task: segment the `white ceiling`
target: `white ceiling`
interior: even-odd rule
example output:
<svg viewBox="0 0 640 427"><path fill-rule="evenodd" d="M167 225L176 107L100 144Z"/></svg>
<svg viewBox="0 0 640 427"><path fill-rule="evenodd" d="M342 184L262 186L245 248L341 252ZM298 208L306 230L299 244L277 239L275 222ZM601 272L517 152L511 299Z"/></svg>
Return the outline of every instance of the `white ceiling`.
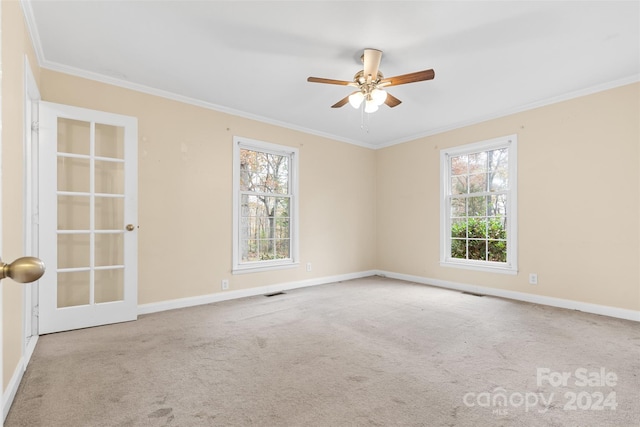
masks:
<svg viewBox="0 0 640 427"><path fill-rule="evenodd" d="M41 66L158 94L356 144L375 147L385 146L585 93L640 80L640 1L467 1L115 1L82 1L30 0L23 3ZM364 119L368 132L362 129L363 114L348 105L336 110L329 106L350 93L352 88L306 82L308 76L348 80L361 69L360 54L368 47L384 51L380 70L388 77L431 68L435 69L435 80L392 87L388 91L404 102L393 109L384 106Z"/></svg>

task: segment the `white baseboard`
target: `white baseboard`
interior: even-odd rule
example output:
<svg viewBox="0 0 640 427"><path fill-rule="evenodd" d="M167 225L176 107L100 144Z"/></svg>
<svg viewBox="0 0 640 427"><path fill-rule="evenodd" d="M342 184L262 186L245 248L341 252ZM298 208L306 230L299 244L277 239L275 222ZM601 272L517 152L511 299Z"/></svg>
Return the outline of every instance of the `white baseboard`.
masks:
<svg viewBox="0 0 640 427"><path fill-rule="evenodd" d="M377 272L373 270L360 272L331 276L264 286L238 290L226 291L198 296L138 305L138 315L207 304L234 299L278 292L299 288L319 285L360 278L372 276Z"/></svg>
<svg viewBox="0 0 640 427"><path fill-rule="evenodd" d="M7 386L3 395L3 420L5 420L11 407L21 381L25 371L24 356L19 361L9 382Z"/></svg>
<svg viewBox="0 0 640 427"><path fill-rule="evenodd" d="M7 386L3 395L3 420L5 420L7 416L17 392L19 386L35 349L38 340L38 336L31 336L25 347L24 354L18 362L10 381Z"/></svg>
<svg viewBox="0 0 640 427"><path fill-rule="evenodd" d="M376 275L414 282L449 289L499 297L550 306L581 311L601 315L635 321L640 322L640 311L626 309L558 298L494 288L485 287L411 275L385 271L377 271Z"/></svg>

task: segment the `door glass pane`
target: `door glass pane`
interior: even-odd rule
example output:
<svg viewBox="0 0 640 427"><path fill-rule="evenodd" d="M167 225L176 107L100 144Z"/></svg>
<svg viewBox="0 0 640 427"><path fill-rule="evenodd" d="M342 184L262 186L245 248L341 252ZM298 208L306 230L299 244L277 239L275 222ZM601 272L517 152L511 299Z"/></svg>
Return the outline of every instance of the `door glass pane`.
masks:
<svg viewBox="0 0 640 427"><path fill-rule="evenodd" d="M115 126L96 123L95 128L95 155L101 157L109 157L113 158L124 159L124 128Z"/></svg>
<svg viewBox="0 0 640 427"><path fill-rule="evenodd" d="M95 193L124 194L124 163L120 162L105 161L95 160Z"/></svg>
<svg viewBox="0 0 640 427"><path fill-rule="evenodd" d="M90 294L89 286L90 286L90 271L84 271L80 272L65 272L57 274L57 308L84 305L89 304Z"/></svg>
<svg viewBox="0 0 640 427"><path fill-rule="evenodd" d="M71 268L90 267L90 235L88 234L59 234L57 247L58 253L58 268Z"/></svg>
<svg viewBox="0 0 640 427"><path fill-rule="evenodd" d="M95 234L95 266L109 266L124 265L124 236L122 233L118 234L113 234Z"/></svg>
<svg viewBox="0 0 640 427"><path fill-rule="evenodd" d="M91 199L87 196L62 196L58 196L58 214L57 221L59 230L89 230L90 225L89 221L90 217L89 203Z"/></svg>
<svg viewBox="0 0 640 427"><path fill-rule="evenodd" d="M124 198L110 197L95 197L95 230L124 230Z"/></svg>
<svg viewBox="0 0 640 427"><path fill-rule="evenodd" d="M89 179L90 175L90 163L89 159L84 159L64 157L58 157L57 162L57 187L59 191L88 192L90 189L90 183Z"/></svg>
<svg viewBox="0 0 640 427"><path fill-rule="evenodd" d="M81 121L63 118L58 118L58 132L57 151L59 152L79 154L90 155L90 122Z"/></svg>
<svg viewBox="0 0 640 427"><path fill-rule="evenodd" d="M94 278L95 278L95 303L101 303L117 301L122 301L124 298L124 269L118 269L96 270Z"/></svg>

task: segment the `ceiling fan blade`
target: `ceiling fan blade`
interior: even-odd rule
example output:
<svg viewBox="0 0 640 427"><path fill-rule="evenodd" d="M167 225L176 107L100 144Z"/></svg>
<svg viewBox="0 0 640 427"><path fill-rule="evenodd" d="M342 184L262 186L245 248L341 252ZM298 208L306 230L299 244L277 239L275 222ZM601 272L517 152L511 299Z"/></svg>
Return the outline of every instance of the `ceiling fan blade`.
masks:
<svg viewBox="0 0 640 427"><path fill-rule="evenodd" d="M433 69L430 69L417 72L406 74L388 78L382 79L379 86L391 86L404 84L422 81L434 79L435 73Z"/></svg>
<svg viewBox="0 0 640 427"><path fill-rule="evenodd" d="M349 102L349 95L339 101L330 107L333 108L339 108L345 105Z"/></svg>
<svg viewBox="0 0 640 427"><path fill-rule="evenodd" d="M376 80L379 67L381 60L382 55L382 51L375 49L365 49L363 55L364 71L364 75L365 79L368 79L368 76L371 76L371 80Z"/></svg>
<svg viewBox="0 0 640 427"><path fill-rule="evenodd" d="M310 82L321 83L339 85L351 85L354 83L347 81L330 79L314 77L308 77L307 81Z"/></svg>
<svg viewBox="0 0 640 427"><path fill-rule="evenodd" d="M390 107L392 108L400 104L402 101L399 100L399 99L388 93L387 94L385 101L385 104Z"/></svg>

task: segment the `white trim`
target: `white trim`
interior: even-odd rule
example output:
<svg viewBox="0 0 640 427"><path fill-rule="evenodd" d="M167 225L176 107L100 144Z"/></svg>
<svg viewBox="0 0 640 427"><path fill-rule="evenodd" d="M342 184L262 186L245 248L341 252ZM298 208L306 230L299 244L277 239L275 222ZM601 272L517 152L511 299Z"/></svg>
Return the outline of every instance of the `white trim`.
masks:
<svg viewBox="0 0 640 427"><path fill-rule="evenodd" d="M527 293L455 282L386 271L377 271L376 275L428 285L443 288L509 299L543 305L579 311L639 322L640 322L640 311L602 305Z"/></svg>
<svg viewBox="0 0 640 427"><path fill-rule="evenodd" d="M463 260L459 261L452 259L448 261L440 261L440 267L454 268L495 273L517 275L519 271L504 266L499 263L493 263L486 261Z"/></svg>
<svg viewBox="0 0 640 427"><path fill-rule="evenodd" d="M485 115L433 129L423 133L408 136L370 147L376 150L393 146L440 134L462 128L496 119L562 102L612 89L630 84L635 83L640 81L640 74L635 74L623 78L585 88L548 98Z"/></svg>
<svg viewBox="0 0 640 427"><path fill-rule="evenodd" d="M278 262L266 262L262 263L256 262L257 265L252 265L241 268L236 269L232 269L232 275L241 274L256 273L274 270L290 269L299 267L301 263L297 262L292 262L289 260L283 260Z"/></svg>
<svg viewBox="0 0 640 427"><path fill-rule="evenodd" d="M17 364L11 379L7 385L2 397L3 409L3 421L5 420L10 410L25 372L33 354L38 340L38 335L32 336L27 345L23 355L19 360Z"/></svg>
<svg viewBox="0 0 640 427"><path fill-rule="evenodd" d="M33 335L30 339L26 347L26 349L23 357L24 361L24 370L26 371L28 365L32 357L36 347L36 345L39 339L39 335Z"/></svg>
<svg viewBox="0 0 640 427"><path fill-rule="evenodd" d="M190 307L224 301L267 294L301 288L326 284L372 276L376 274L375 270L365 271L298 281L289 282L245 289L215 293L191 297L138 305L138 315L148 314L163 311Z"/></svg>
<svg viewBox="0 0 640 427"><path fill-rule="evenodd" d="M252 120L321 137L367 148L375 148L371 144L348 138L274 119L197 99L167 91L120 79L44 60L40 67L47 69L123 88L187 104Z"/></svg>
<svg viewBox="0 0 640 427"><path fill-rule="evenodd" d="M5 420L11 407L19 386L24 374L25 370L25 361L24 357L21 357L17 364L13 374L5 389L2 399L3 409L3 421Z"/></svg>
<svg viewBox="0 0 640 427"><path fill-rule="evenodd" d="M138 305L138 315L142 315L169 310L184 308L230 300L267 294L271 293L356 279L373 276L378 276L413 282L436 287L491 296L578 311L628 320L640 322L640 311L626 309L546 296L462 283L380 270L369 270L359 272L284 283L198 296Z"/></svg>
<svg viewBox="0 0 640 427"><path fill-rule="evenodd" d="M44 55L44 52L38 30L38 27L35 21L32 5L30 0L20 0L20 2L25 20L26 26L32 42L32 46L35 52L39 67L43 63L47 62Z"/></svg>
<svg viewBox="0 0 640 427"><path fill-rule="evenodd" d="M33 256L38 256L38 233L37 226L38 206L37 193L38 171L37 167L38 151L38 145L37 136L32 127L34 122L38 122L38 102L42 99L27 55L24 55L24 76L23 159L24 163L23 176L24 187L23 196L23 239L24 255ZM23 303L23 323L22 346L23 355L33 351L32 344L37 338L37 323L34 312L38 296L38 281L22 285Z"/></svg>

